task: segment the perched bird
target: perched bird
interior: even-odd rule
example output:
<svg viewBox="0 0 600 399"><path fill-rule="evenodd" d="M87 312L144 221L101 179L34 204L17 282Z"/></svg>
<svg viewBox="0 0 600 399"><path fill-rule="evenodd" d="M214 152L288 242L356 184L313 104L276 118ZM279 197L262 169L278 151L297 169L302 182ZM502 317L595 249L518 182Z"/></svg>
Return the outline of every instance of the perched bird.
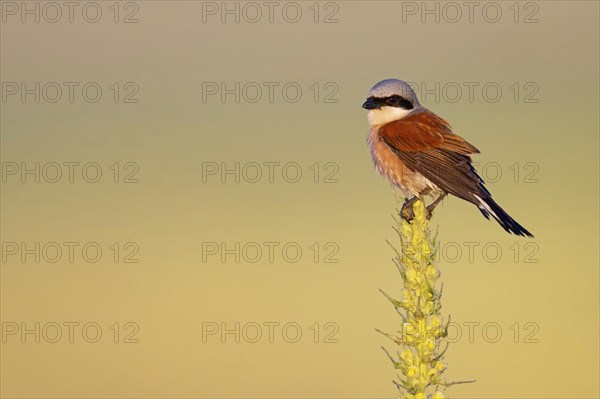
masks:
<svg viewBox="0 0 600 399"><path fill-rule="evenodd" d="M476 205L487 219L491 216L508 232L516 235L534 237L531 233L513 219L495 202L471 163L471 154L480 153L477 149L461 137L453 133L448 122L421 105L414 91L406 82L395 79L387 79L376 84L370 91L367 99L361 107L368 110L369 131L367 141L377 171L402 190L407 197L412 194L412 198L406 200L400 215L409 221L412 217L412 203L426 195L436 197L435 201L427 207L430 215L434 208L447 194L451 194Z"/></svg>

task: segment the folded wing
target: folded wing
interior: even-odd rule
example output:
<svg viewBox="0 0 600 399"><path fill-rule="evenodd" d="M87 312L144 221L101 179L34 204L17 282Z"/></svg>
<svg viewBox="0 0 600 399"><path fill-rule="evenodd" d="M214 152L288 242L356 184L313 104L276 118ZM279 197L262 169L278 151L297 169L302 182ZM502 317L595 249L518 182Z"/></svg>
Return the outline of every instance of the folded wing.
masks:
<svg viewBox="0 0 600 399"><path fill-rule="evenodd" d="M448 123L443 119L429 111L425 110L390 123L379 128L379 138L412 170L418 172L445 191L473 203L479 203L475 195L480 197L489 195L484 183L471 164L470 154L479 153L477 149L461 137L453 133Z"/></svg>

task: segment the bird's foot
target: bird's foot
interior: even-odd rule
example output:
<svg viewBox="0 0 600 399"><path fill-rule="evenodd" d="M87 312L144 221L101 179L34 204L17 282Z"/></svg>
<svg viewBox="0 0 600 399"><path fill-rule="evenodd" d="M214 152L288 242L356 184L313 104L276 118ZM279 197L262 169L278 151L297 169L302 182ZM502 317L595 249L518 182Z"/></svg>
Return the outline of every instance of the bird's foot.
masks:
<svg viewBox="0 0 600 399"><path fill-rule="evenodd" d="M431 219L433 215L433 211L435 207L435 206L430 205L426 207L425 210L426 215L425 215L427 220L429 220Z"/></svg>
<svg viewBox="0 0 600 399"><path fill-rule="evenodd" d="M413 201L406 199L400 211L400 215L402 219L406 220L408 222L412 222L410 221L414 220L415 216L413 208Z"/></svg>
<svg viewBox="0 0 600 399"><path fill-rule="evenodd" d="M446 197L447 193L443 193L445 194L442 194L430 205L426 207L426 216L427 220L430 220L433 214L433 211L440 202Z"/></svg>

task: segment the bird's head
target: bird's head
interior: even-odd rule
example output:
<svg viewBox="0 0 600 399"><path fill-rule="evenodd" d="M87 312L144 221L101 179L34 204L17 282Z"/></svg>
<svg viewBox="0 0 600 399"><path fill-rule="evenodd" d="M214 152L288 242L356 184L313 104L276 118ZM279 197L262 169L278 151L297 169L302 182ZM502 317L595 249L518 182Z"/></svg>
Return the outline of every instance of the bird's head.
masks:
<svg viewBox="0 0 600 399"><path fill-rule="evenodd" d="M368 110L368 119L370 126L380 126L402 118L413 112L422 108L414 91L406 82L396 79L388 79L380 81L369 92L367 100L363 103L362 107Z"/></svg>

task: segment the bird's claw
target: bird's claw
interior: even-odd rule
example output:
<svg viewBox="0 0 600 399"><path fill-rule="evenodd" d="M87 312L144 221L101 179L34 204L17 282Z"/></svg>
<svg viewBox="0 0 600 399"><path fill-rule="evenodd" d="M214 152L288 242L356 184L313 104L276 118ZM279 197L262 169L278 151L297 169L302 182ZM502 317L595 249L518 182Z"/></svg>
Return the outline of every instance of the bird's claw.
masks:
<svg viewBox="0 0 600 399"><path fill-rule="evenodd" d="M433 216L433 209L436 207L431 205L425 208L426 218L427 220L431 220L432 216Z"/></svg>
<svg viewBox="0 0 600 399"><path fill-rule="evenodd" d="M402 219L406 220L407 222L411 222L415 217L414 211L412 205L413 204L406 201L405 202L400 211L400 215Z"/></svg>

